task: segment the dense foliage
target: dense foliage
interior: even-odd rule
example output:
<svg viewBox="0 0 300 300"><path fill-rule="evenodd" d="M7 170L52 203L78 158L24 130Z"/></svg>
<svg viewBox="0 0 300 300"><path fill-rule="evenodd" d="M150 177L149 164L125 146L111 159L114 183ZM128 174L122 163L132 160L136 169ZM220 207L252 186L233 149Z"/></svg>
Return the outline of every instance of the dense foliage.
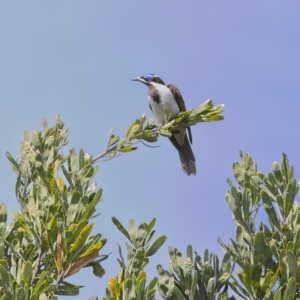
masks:
<svg viewBox="0 0 300 300"><path fill-rule="evenodd" d="M111 158L122 153L136 150L135 141L155 142L159 135L168 136L181 125L189 126L202 122L222 120L223 105L213 107L212 101L208 100L197 108L183 113L173 120L169 120L169 114L165 110L165 125L161 127L151 120L145 123L146 119L144 115L130 126L124 138L110 134L108 144L104 152L94 158L82 150L78 153L73 149L65 156L61 150L67 145L68 131L57 115L55 127L49 128L47 122L43 119L43 131L33 131L30 135L26 130L21 145L21 157L15 160L9 152L7 156L17 177L15 191L21 212L12 214L13 220L12 224L7 224L7 212L5 203L0 205L0 299L56 299L60 295L78 295L81 287L70 283L71 276L85 267L90 267L95 276L102 277L105 271L101 265L102 260L109 258L102 250L107 241L100 233L93 234L92 218L96 217L96 206L101 200L101 191L93 180L98 168L96 164L99 160ZM226 200L231 210L236 228L236 235L228 245L219 238L219 242L224 252L224 256L221 260L207 249L202 257L188 245L185 256L175 248L169 247L170 262L168 271L161 265L157 265L158 277L148 279L145 269L151 258L166 241L166 235L154 239L155 217L149 224L141 223L137 228L134 221L130 219L128 231L114 216L112 220L117 228L128 240L126 257L119 245L119 260L120 270L117 277L110 279L103 300L155 300L158 293L165 299L200 299L298 299L300 280L300 208L295 200L299 189L299 184L294 177L294 170L289 164L287 156L283 154L282 164L273 163L273 170L267 175L260 173L251 157L240 152L240 161L233 164L234 183L228 179L230 189L226 195ZM258 211L264 211L268 218L268 224L256 223Z"/></svg>

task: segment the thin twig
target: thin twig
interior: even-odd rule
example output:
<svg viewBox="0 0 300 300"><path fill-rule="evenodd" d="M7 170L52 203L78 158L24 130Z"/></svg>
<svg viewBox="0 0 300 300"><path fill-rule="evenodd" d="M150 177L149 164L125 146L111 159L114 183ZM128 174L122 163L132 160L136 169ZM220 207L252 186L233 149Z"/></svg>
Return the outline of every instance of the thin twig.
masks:
<svg viewBox="0 0 300 300"><path fill-rule="evenodd" d="M107 144L106 151L109 147L109 143L111 138L112 132L116 126L113 126L110 130L108 135Z"/></svg>
<svg viewBox="0 0 300 300"><path fill-rule="evenodd" d="M117 147L117 145L113 146L112 148L108 149L107 149L102 153L95 158L93 159L92 163L94 163L98 160L102 158L108 154L110 152L116 151Z"/></svg>

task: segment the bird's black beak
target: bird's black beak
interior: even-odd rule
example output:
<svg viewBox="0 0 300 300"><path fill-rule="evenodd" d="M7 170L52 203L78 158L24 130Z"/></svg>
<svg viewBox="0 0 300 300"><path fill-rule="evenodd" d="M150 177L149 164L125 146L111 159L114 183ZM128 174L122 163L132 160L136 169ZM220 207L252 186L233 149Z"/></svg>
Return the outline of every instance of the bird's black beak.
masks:
<svg viewBox="0 0 300 300"><path fill-rule="evenodd" d="M143 83L148 86L149 85L149 81L148 83L143 77L138 77L134 78L130 81L137 81Z"/></svg>
<svg viewBox="0 0 300 300"><path fill-rule="evenodd" d="M130 81L141 81L141 78L139 77L135 77L137 78L134 78Z"/></svg>

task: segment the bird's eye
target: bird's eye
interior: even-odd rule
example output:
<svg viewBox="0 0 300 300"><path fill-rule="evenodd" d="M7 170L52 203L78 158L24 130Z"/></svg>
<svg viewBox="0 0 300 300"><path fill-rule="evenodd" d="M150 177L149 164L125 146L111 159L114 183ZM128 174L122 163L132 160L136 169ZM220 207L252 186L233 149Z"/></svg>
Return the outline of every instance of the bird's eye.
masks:
<svg viewBox="0 0 300 300"><path fill-rule="evenodd" d="M151 74L147 75L146 74L145 79L148 81L150 81L155 77Z"/></svg>

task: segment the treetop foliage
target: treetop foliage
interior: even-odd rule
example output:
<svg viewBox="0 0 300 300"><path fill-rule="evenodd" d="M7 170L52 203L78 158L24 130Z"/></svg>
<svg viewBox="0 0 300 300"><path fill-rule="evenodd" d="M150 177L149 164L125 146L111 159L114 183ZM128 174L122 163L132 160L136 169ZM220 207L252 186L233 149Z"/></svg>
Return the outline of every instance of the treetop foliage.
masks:
<svg viewBox="0 0 300 300"><path fill-rule="evenodd" d="M93 182L98 169L96 162L102 159L110 159L123 153L135 150L137 141L155 142L159 135L168 137L181 126L191 126L197 123L222 120L223 105L214 107L210 99L197 108L180 114L173 121L165 109L165 124L161 126L143 116L131 124L123 139L110 133L107 146L103 153L95 157L81 149L78 153L73 148L65 155L63 149L68 143L68 131L57 115L55 127L50 127L43 119L43 131L25 132L20 150L21 156L15 159L7 151L7 156L17 177L14 191L21 211L12 214L13 222L7 225L7 212L5 203L0 205L0 299L56 299L60 295L78 295L81 287L70 283L71 276L85 267L90 267L96 277L101 278L105 272L101 264L109 256L102 251L107 241L100 233L94 234L91 220L97 216L96 207L101 200L102 190ZM185 255L175 248L168 247L170 259L169 268L157 265L158 277L147 278L146 266L168 238L164 235L155 239L155 218L136 227L134 220L130 220L128 230L113 216L112 221L127 239L125 256L119 245L119 271L116 277L110 277L104 300L154 300L158 293L165 299L193 300L212 299L299 299L300 275L300 209L296 199L300 186L294 175L294 169L289 163L287 155L283 154L282 163L273 162L271 173L263 175L249 154L240 153L240 161L233 164L234 181L227 179L229 186L225 199L231 211L237 234L227 244L220 237L218 240L225 254L221 260L206 248L202 257L188 244ZM268 222L258 224L257 215L259 211L266 213Z"/></svg>

